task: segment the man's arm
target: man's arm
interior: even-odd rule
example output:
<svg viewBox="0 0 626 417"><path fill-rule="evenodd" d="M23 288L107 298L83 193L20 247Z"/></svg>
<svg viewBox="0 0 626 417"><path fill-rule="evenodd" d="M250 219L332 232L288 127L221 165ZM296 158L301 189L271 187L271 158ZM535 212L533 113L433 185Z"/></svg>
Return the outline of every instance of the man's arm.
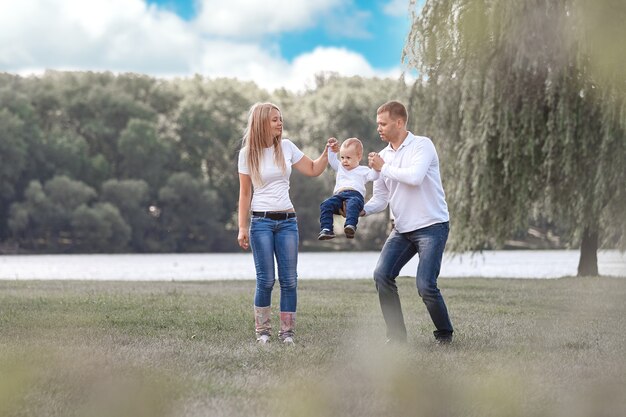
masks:
<svg viewBox="0 0 626 417"><path fill-rule="evenodd" d="M416 186L422 183L428 171L430 165L436 154L434 146L430 140L423 140L416 148L410 158L410 166L406 167L395 167L385 163L379 155L375 155L371 157L372 161L371 166L375 169L380 170L382 177L386 178L410 185Z"/></svg>
<svg viewBox="0 0 626 417"><path fill-rule="evenodd" d="M388 201L389 191L383 179L379 178L373 182L373 195L370 199L365 205L363 211L364 211L363 215L375 214L384 210L388 206Z"/></svg>

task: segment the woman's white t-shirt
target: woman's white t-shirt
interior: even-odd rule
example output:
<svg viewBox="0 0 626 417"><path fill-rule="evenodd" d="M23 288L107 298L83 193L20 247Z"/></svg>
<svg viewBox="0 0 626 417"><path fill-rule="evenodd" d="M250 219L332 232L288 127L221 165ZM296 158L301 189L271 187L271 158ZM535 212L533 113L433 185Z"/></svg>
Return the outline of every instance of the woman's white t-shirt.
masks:
<svg viewBox="0 0 626 417"><path fill-rule="evenodd" d="M289 178L292 170L291 166L299 161L304 155L300 149L288 139L281 139L281 145L285 161L286 169L283 174L281 167L275 165L274 152L274 147L264 149L260 167L260 172L262 181L262 185L253 186L253 193L251 205L251 211L283 211L293 209L293 205L290 199L289 192L290 185ZM247 163L247 148L243 148L239 153L238 166L238 172L242 174L251 175Z"/></svg>

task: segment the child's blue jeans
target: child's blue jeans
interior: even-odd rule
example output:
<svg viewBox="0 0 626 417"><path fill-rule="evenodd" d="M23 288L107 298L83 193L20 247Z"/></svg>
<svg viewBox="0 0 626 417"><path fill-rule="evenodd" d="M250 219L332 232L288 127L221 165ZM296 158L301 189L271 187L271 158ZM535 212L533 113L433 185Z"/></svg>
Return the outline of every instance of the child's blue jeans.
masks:
<svg viewBox="0 0 626 417"><path fill-rule="evenodd" d="M320 223L321 229L333 230L333 214L339 214L345 200L345 211L346 218L344 227L350 225L356 228L360 214L364 206L364 198L362 194L355 190L344 190L323 201L320 206Z"/></svg>

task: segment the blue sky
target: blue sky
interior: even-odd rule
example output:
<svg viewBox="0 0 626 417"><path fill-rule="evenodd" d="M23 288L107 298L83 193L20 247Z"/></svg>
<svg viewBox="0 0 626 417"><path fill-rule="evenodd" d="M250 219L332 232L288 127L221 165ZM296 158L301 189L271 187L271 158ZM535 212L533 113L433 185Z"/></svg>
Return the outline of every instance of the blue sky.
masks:
<svg viewBox="0 0 626 417"><path fill-rule="evenodd" d="M136 72L164 78L192 76L197 73L210 78L228 77L254 81L262 87L270 89L281 87L298 90L311 86L315 73L324 72L371 77L399 77L401 70L401 52L409 27L408 0L193 0L21 0L0 0L0 71L22 74L38 74L46 69Z"/></svg>
<svg viewBox="0 0 626 417"><path fill-rule="evenodd" d="M282 33L276 38L281 48L282 55L289 60L293 59L304 51L311 50L318 46L335 47L341 47L361 53L375 68L393 68L398 66L405 39L409 29L408 1L395 2L396 11L395 16L384 12L384 6L393 4L394 2L382 0L357 0L353 2L343 2L337 9L351 11L355 14L361 14L359 32L351 35L332 32L332 29L325 27L323 22L318 22L314 27ZM152 3L170 10L185 19L192 20L197 12L197 2L193 0L149 0L148 3Z"/></svg>

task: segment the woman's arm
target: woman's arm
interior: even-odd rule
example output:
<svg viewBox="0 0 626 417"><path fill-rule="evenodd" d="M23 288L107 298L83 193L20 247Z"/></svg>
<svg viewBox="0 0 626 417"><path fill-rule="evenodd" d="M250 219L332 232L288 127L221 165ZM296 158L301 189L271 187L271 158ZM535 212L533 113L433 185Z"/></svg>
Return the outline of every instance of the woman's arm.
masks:
<svg viewBox="0 0 626 417"><path fill-rule="evenodd" d="M238 233L238 242L240 247L246 251L249 247L249 219L251 202L252 192L252 186L251 177L248 175L239 173L240 191L239 189L238 217L239 232Z"/></svg>
<svg viewBox="0 0 626 417"><path fill-rule="evenodd" d="M328 142L322 154L316 160L312 160L305 155L296 163L292 166L303 174L309 176L318 176L323 173L328 163Z"/></svg>

